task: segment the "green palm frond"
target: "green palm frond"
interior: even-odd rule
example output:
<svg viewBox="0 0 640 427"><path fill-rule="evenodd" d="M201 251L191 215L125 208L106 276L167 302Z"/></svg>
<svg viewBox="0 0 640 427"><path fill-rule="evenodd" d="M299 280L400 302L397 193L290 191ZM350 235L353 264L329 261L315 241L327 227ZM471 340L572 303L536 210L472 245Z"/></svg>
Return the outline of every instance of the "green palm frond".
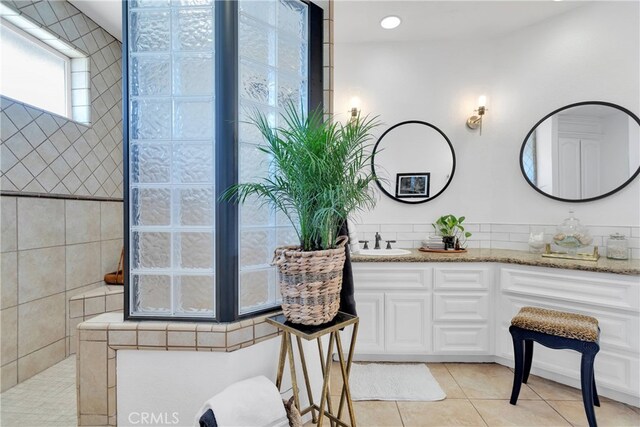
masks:
<svg viewBox="0 0 640 427"><path fill-rule="evenodd" d="M281 115L281 126L272 128L267 116L257 111L253 115L252 122L262 134L265 144L258 148L271 156L273 174L257 183L240 183L226 190L221 199L244 204L249 196L257 196L261 203L270 205L283 212L292 223L298 235L302 249L306 251L334 248L339 228L351 213L372 208L375 204L375 197L371 190L371 184L375 179L369 168L371 160L370 148L371 132L379 124L376 117L358 117L344 124L335 122L319 109L305 115L290 103Z"/></svg>

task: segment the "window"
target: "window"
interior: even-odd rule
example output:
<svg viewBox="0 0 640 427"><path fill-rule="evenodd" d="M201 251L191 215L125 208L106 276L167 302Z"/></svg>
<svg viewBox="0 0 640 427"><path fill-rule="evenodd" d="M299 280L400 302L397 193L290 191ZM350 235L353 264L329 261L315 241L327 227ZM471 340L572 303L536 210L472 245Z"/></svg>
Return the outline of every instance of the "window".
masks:
<svg viewBox="0 0 640 427"><path fill-rule="evenodd" d="M0 85L0 94L63 116L71 117L70 98L70 59L48 47L16 28L2 21L1 70L2 77Z"/></svg>
<svg viewBox="0 0 640 427"><path fill-rule="evenodd" d="M0 94L16 100L84 124L90 124L90 89L89 60L88 56L46 29L2 3L0 7L0 29L2 34L0 46Z"/></svg>

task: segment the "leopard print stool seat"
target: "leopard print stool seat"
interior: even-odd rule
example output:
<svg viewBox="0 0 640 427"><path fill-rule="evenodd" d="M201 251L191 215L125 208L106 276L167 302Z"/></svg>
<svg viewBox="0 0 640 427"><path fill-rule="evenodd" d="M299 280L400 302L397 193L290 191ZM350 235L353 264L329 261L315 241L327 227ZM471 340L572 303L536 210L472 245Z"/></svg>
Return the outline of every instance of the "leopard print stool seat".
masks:
<svg viewBox="0 0 640 427"><path fill-rule="evenodd" d="M597 427L594 406L600 406L594 375L594 359L599 350L599 338L600 332L597 319L589 316L533 307L523 307L516 316L512 319L509 331L512 337L514 348L514 379L510 403L516 405L522 383L527 383L532 364L533 354L533 343L535 342L552 349L570 349L582 353L580 372L583 401L589 427Z"/></svg>
<svg viewBox="0 0 640 427"><path fill-rule="evenodd" d="M598 341L599 335L598 320L589 316L533 307L523 307L515 317L511 320L511 325L524 329L567 338L590 342L594 342Z"/></svg>

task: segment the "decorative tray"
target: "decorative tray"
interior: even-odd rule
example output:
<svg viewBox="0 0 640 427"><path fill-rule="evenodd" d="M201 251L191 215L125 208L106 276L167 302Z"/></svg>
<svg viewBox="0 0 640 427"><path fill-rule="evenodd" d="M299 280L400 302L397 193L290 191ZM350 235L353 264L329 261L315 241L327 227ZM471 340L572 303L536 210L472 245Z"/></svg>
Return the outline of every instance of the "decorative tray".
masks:
<svg viewBox="0 0 640 427"><path fill-rule="evenodd" d="M466 249L454 250L456 249L450 250L436 249L432 249L421 247L418 250L422 252L435 253L453 254L460 253L466 253L467 251Z"/></svg>

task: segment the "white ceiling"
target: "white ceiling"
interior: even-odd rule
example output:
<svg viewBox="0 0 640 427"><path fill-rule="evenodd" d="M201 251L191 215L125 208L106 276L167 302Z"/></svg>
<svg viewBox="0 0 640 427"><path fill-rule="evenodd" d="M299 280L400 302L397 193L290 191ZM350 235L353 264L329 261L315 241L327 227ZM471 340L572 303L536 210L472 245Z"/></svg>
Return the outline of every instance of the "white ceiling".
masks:
<svg viewBox="0 0 640 427"><path fill-rule="evenodd" d="M493 1L441 1L419 0L410 1L402 0L336 0L334 18L335 32L334 37L335 43L348 42L382 42L405 41L467 40L471 43L482 43L487 40L542 21L588 3L587 1L557 1L547 0L525 1L521 0ZM381 19L389 15L396 15L402 19L402 23L398 28L391 30L383 30L379 24Z"/></svg>
<svg viewBox="0 0 640 427"><path fill-rule="evenodd" d="M580 6L589 1L515 0L489 1L422 0L336 0L334 13L335 33L334 39L337 43L344 42L455 40L468 40L475 43L480 43L484 40L503 35L520 28L531 25ZM121 41L122 31L121 0L68 0L76 7ZM394 30L385 30L380 27L379 23L382 18L389 15L398 15L402 20L402 24Z"/></svg>
<svg viewBox="0 0 640 427"><path fill-rule="evenodd" d="M93 20L99 25L119 40L122 41L122 4L121 0L69 0L71 4Z"/></svg>

